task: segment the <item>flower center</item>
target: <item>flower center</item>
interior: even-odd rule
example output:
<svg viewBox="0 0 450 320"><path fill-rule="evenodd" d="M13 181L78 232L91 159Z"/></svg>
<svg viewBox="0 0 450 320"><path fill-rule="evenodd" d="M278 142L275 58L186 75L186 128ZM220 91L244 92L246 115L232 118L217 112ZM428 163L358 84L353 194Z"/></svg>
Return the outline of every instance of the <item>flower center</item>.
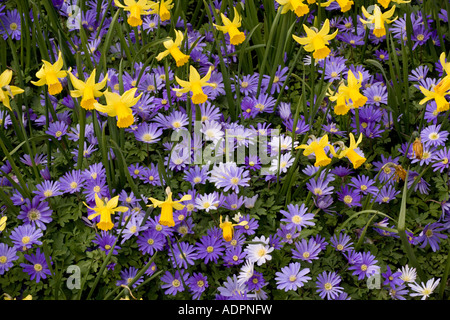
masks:
<svg viewBox="0 0 450 320"><path fill-rule="evenodd" d="M176 279L172 281L172 282L173 287L177 287L176 288L180 286L180 284L181 284L179 280Z"/></svg>
<svg viewBox="0 0 450 320"><path fill-rule="evenodd" d="M29 220L33 221L38 220L41 216L40 211L35 208L33 208L28 212L27 216Z"/></svg>
<svg viewBox="0 0 450 320"><path fill-rule="evenodd" d="M111 248L111 246L107 244L108 245L106 245L103 247L107 250L110 250Z"/></svg>
<svg viewBox="0 0 450 320"><path fill-rule="evenodd" d="M52 190L47 190L43 193L45 197L51 197L53 193L52 194Z"/></svg>
<svg viewBox="0 0 450 320"><path fill-rule="evenodd" d="M14 31L18 29L18 27L17 23L14 22L10 24L10 30Z"/></svg>
<svg viewBox="0 0 450 320"><path fill-rule="evenodd" d="M152 141L153 139L152 135L151 135L148 133L147 133L142 136L142 140L148 142Z"/></svg>
<svg viewBox="0 0 450 320"><path fill-rule="evenodd" d="M368 187L366 185L362 185L361 184L360 189L363 191L367 190Z"/></svg>
<svg viewBox="0 0 450 320"><path fill-rule="evenodd" d="M257 254L259 257L263 257L266 253L266 252L265 248L262 248L258 250Z"/></svg>
<svg viewBox="0 0 450 320"><path fill-rule="evenodd" d="M326 282L324 286L325 290L327 290L328 291L332 289L333 287L331 283L327 282L327 284Z"/></svg>
<svg viewBox="0 0 450 320"><path fill-rule="evenodd" d="M77 188L78 184L75 182L71 182L70 185L71 188L73 189Z"/></svg>
<svg viewBox="0 0 450 320"><path fill-rule="evenodd" d="M295 282L297 279L298 278L294 275L292 275L289 277L289 281L291 282Z"/></svg>
<svg viewBox="0 0 450 320"><path fill-rule="evenodd" d="M352 203L353 199L350 195L346 195L344 198L344 202L347 204L348 204Z"/></svg>
<svg viewBox="0 0 450 320"><path fill-rule="evenodd" d="M210 246L208 246L206 250L208 253L212 253L214 251L214 247Z"/></svg>
<svg viewBox="0 0 450 320"><path fill-rule="evenodd" d="M437 140L439 138L439 134L435 132L431 133L430 133L428 137L430 140Z"/></svg>
<svg viewBox="0 0 450 320"><path fill-rule="evenodd" d="M3 264L7 262L7 257L5 256L0 256L0 263Z"/></svg>
<svg viewBox="0 0 450 320"><path fill-rule="evenodd" d="M37 273L38 272L42 271L43 268L41 264L36 264L34 265L34 269Z"/></svg>
<svg viewBox="0 0 450 320"><path fill-rule="evenodd" d="M302 221L302 217L301 217L298 215L294 215L291 220L293 223L298 224Z"/></svg>
<svg viewBox="0 0 450 320"><path fill-rule="evenodd" d="M336 248L337 248L337 250L341 251L345 248L344 247L342 244L338 244Z"/></svg>
<svg viewBox="0 0 450 320"><path fill-rule="evenodd" d="M147 242L149 245L153 245L154 243L154 239L151 239L151 238L147 240Z"/></svg>
<svg viewBox="0 0 450 320"><path fill-rule="evenodd" d="M366 264L362 264L361 266L361 270L364 271L365 271L369 268L368 267Z"/></svg>
<svg viewBox="0 0 450 320"><path fill-rule="evenodd" d="M94 192L96 193L100 192L101 189L100 186L95 186L93 189Z"/></svg>
<svg viewBox="0 0 450 320"><path fill-rule="evenodd" d="M204 202L203 204L203 208L205 208L205 209L210 207L211 204L208 202Z"/></svg>
<svg viewBox="0 0 450 320"><path fill-rule="evenodd" d="M303 255L304 258L309 258L310 254L309 252L304 252Z"/></svg>
<svg viewBox="0 0 450 320"><path fill-rule="evenodd" d="M237 185L239 181L239 178L235 177L234 176L231 180L231 182L232 184Z"/></svg>
<svg viewBox="0 0 450 320"><path fill-rule="evenodd" d="M198 281L197 282L197 286L199 287L203 287L204 285L204 281L200 280Z"/></svg>
<svg viewBox="0 0 450 320"><path fill-rule="evenodd" d="M24 244L28 244L30 241L30 237L28 236L24 236L22 239L22 243Z"/></svg>

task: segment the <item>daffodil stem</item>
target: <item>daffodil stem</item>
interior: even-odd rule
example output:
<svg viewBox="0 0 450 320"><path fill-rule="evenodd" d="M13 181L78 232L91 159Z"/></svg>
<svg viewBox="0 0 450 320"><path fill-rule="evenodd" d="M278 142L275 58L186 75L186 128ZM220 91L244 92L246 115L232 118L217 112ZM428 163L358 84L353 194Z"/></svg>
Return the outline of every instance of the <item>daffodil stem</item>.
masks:
<svg viewBox="0 0 450 320"><path fill-rule="evenodd" d="M82 166L83 157L84 151L85 131L86 113L84 109L80 107L80 113L79 122L80 126L79 133L79 145L77 161L77 170L81 170Z"/></svg>
<svg viewBox="0 0 450 320"><path fill-rule="evenodd" d="M113 254L113 252L118 242L121 235L128 223L131 219L129 216L121 229L114 243L104 261L94 281L94 283L88 295L86 300L89 300L91 297L99 281L101 276L102 276L105 269Z"/></svg>

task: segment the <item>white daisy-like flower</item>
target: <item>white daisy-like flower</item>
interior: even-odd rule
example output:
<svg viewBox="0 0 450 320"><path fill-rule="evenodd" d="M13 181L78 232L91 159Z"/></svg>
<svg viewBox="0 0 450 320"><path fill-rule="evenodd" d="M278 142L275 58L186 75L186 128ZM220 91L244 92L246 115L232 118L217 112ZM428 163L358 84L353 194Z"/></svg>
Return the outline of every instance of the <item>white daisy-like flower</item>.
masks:
<svg viewBox="0 0 450 320"><path fill-rule="evenodd" d="M253 276L254 272L254 263L249 260L247 260L245 264L242 266L238 276L238 281L240 284L244 284L246 282Z"/></svg>
<svg viewBox="0 0 450 320"><path fill-rule="evenodd" d="M421 296L421 300L424 300L432 294L438 285L440 281L439 277L438 279L432 278L426 282L426 284L422 282L419 286L415 281L414 284L409 284L410 288L415 292L409 295L413 297L417 296Z"/></svg>
<svg viewBox="0 0 450 320"><path fill-rule="evenodd" d="M278 158L272 159L270 168L269 170L275 174L279 171L279 173L286 173L288 168L292 165L295 159L292 156L290 152L283 154Z"/></svg>
<svg viewBox="0 0 450 320"><path fill-rule="evenodd" d="M215 121L211 121L207 120L202 125L200 132L204 134L204 137L206 141L212 141L216 143L221 139L223 138L224 134L223 129L222 131L222 126L219 122Z"/></svg>
<svg viewBox="0 0 450 320"><path fill-rule="evenodd" d="M219 202L215 195L216 194L211 193L211 194L198 195L198 196L195 200L195 207L200 210L205 210L207 213L211 210L216 210L217 208L218 202Z"/></svg>
<svg viewBox="0 0 450 320"><path fill-rule="evenodd" d="M401 273L400 279L404 281L404 282L413 283L415 282L417 275L416 269L412 267L412 268L407 265L406 265L401 268L400 270L400 268L396 271Z"/></svg>
<svg viewBox="0 0 450 320"><path fill-rule="evenodd" d="M271 154L273 155L277 155L280 151L283 152L289 151L293 148L291 147L294 146L294 148L298 146L298 141L293 142L292 137L290 136L281 135L279 136L273 136L269 144L271 148Z"/></svg>
<svg viewBox="0 0 450 320"><path fill-rule="evenodd" d="M252 262L256 263L259 267L267 261L272 259L272 256L269 254L275 249L269 245L269 239L262 235L261 238L256 237L251 241L255 244L249 244L244 250L247 254L247 259Z"/></svg>

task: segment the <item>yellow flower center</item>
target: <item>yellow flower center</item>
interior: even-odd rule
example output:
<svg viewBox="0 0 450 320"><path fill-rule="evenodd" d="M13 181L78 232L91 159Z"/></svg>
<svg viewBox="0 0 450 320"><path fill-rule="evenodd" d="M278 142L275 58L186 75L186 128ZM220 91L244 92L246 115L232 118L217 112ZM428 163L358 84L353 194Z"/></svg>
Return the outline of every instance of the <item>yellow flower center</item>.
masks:
<svg viewBox="0 0 450 320"><path fill-rule="evenodd" d="M291 220L293 223L298 224L302 221L302 217L301 217L298 215L294 215Z"/></svg>
<svg viewBox="0 0 450 320"><path fill-rule="evenodd" d="M38 272L42 271L43 268L41 264L36 264L34 265L34 269L37 273Z"/></svg>
<svg viewBox="0 0 450 320"><path fill-rule="evenodd" d="M295 282L297 279L298 278L294 275L292 275L289 277L289 281L291 282Z"/></svg>
<svg viewBox="0 0 450 320"><path fill-rule="evenodd" d="M235 177L234 176L231 180L231 182L232 184L237 185L239 181L239 178Z"/></svg>
<svg viewBox="0 0 450 320"><path fill-rule="evenodd" d="M18 27L17 23L14 22L10 24L10 30L14 31L18 29Z"/></svg>
<svg viewBox="0 0 450 320"><path fill-rule="evenodd" d="M0 263L3 264L7 262L7 257L5 256L0 256Z"/></svg>
<svg viewBox="0 0 450 320"><path fill-rule="evenodd" d="M366 264L362 264L361 266L361 270L364 271L365 271L369 268L368 267Z"/></svg>
<svg viewBox="0 0 450 320"><path fill-rule="evenodd" d="M204 202L203 204L203 208L207 209L208 208L212 205L208 202Z"/></svg>
<svg viewBox="0 0 450 320"><path fill-rule="evenodd" d="M107 244L106 246L105 244L105 249L108 250L112 249L111 248L111 246Z"/></svg>
<svg viewBox="0 0 450 320"><path fill-rule="evenodd" d="M53 194L51 190L47 190L44 192L44 196L47 197L53 196L51 195Z"/></svg>
<svg viewBox="0 0 450 320"><path fill-rule="evenodd" d="M344 202L347 204L348 204L352 203L353 199L350 195L346 195L344 198Z"/></svg>
<svg viewBox="0 0 450 320"><path fill-rule="evenodd" d="M325 290L327 290L328 291L332 289L333 287L331 283L327 282L327 284L326 282L324 286Z"/></svg>
<svg viewBox="0 0 450 320"><path fill-rule="evenodd" d="M258 250L257 254L259 257L263 257L266 253L266 252L265 248L262 248Z"/></svg>
<svg viewBox="0 0 450 320"><path fill-rule="evenodd" d="M200 280L198 281L197 282L197 286L199 287L203 287L204 285L204 281Z"/></svg>
<svg viewBox="0 0 450 320"><path fill-rule="evenodd" d="M345 247L341 244L338 244L336 248L337 248L338 251L342 251L344 248Z"/></svg>
<svg viewBox="0 0 450 320"><path fill-rule="evenodd" d="M96 193L100 192L101 189L100 186L95 186L93 189L94 192Z"/></svg>
<svg viewBox="0 0 450 320"><path fill-rule="evenodd" d="M249 84L247 84L249 83L245 81L241 83L241 87L243 88L247 88Z"/></svg>
<svg viewBox="0 0 450 320"><path fill-rule="evenodd" d="M309 258L310 254L309 252L304 252L303 255L304 258Z"/></svg>
<svg viewBox="0 0 450 320"><path fill-rule="evenodd" d="M143 135L142 138L143 141L148 142L152 141L153 139L152 135L151 135L148 133L147 133Z"/></svg>
<svg viewBox="0 0 450 320"><path fill-rule="evenodd" d="M362 185L361 184L360 189L363 191L367 190L368 187L366 185Z"/></svg>
<svg viewBox="0 0 450 320"><path fill-rule="evenodd" d="M154 239L151 239L151 238L147 240L147 242L149 245L153 245L154 243Z"/></svg>
<svg viewBox="0 0 450 320"><path fill-rule="evenodd" d="M70 182L70 187L73 189L77 188L78 184L76 182L72 182L71 184Z"/></svg>
<svg viewBox="0 0 450 320"><path fill-rule="evenodd" d="M30 237L28 236L24 236L22 239L22 243L24 244L28 244L30 241Z"/></svg>
<svg viewBox="0 0 450 320"><path fill-rule="evenodd" d="M214 250L215 249L211 246L208 246L206 250L208 253L212 253Z"/></svg>

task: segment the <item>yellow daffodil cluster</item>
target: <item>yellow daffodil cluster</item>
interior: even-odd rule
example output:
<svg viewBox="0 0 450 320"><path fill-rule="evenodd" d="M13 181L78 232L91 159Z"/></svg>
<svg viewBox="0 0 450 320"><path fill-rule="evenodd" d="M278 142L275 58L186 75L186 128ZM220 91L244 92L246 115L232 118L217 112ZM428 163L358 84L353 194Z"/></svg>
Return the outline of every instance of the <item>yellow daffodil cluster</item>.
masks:
<svg viewBox="0 0 450 320"><path fill-rule="evenodd" d="M347 77L347 85L341 83L336 93L329 97L330 101L336 101L336 105L334 107L334 111L336 115L343 115L347 114L349 110L353 108L357 108L361 107L367 102L368 98L361 94L360 91L361 85L362 87L363 76L361 72L358 73L359 77L358 80L350 69Z"/></svg>
<svg viewBox="0 0 450 320"><path fill-rule="evenodd" d="M436 103L437 109L436 107L436 112L441 112L449 110L449 103L445 97L450 95L450 62L446 62L445 59L446 57L444 52L440 56L440 62L443 69L446 75L434 86L430 89L425 88L422 86L419 87L421 91L425 96L419 103L422 105L430 100L434 100Z"/></svg>
<svg viewBox="0 0 450 320"><path fill-rule="evenodd" d="M327 134L319 138L313 136L309 144L302 144L294 149L304 149L303 154L305 156L315 155L315 167L326 166L331 163L331 158L327 154L327 149L335 158L340 159L346 157L353 165L355 169L361 166L366 160L366 159L357 149L359 145L362 141L362 133L356 142L354 136L351 132L349 135L350 139L350 144L347 148L342 141L334 143L340 145L337 153L333 145L329 143L329 139Z"/></svg>
<svg viewBox="0 0 450 320"><path fill-rule="evenodd" d="M130 26L135 27L142 25L143 21L141 17L143 15L155 14L159 15L161 21L165 21L170 19L170 12L169 10L173 7L172 0L161 0L160 2L156 2L148 0L124 0L124 5L118 0L114 0L114 4L118 7L129 13L127 21Z"/></svg>

